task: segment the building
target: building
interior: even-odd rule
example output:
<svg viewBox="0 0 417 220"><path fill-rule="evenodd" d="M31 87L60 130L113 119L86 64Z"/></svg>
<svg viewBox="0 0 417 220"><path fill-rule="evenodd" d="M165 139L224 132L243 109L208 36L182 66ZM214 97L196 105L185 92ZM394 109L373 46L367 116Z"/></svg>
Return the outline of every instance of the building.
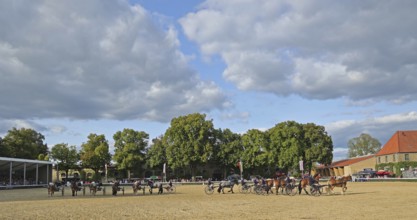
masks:
<svg viewBox="0 0 417 220"><path fill-rule="evenodd" d="M397 131L387 142L376 155L376 164L389 163L396 163L406 161L417 161L417 130L412 130L410 131Z"/></svg>
<svg viewBox="0 0 417 220"><path fill-rule="evenodd" d="M375 169L376 160L375 159L375 155L366 155L368 156L364 156L347 159L334 162L332 164L325 166L320 166L316 167L315 172L316 173L320 173L322 177L323 176L340 176L353 175L351 174L357 173L364 170L365 169Z"/></svg>
<svg viewBox="0 0 417 220"><path fill-rule="evenodd" d="M45 161L33 160L14 158L0 157L0 188L9 188L26 187L45 186L48 182L52 181L52 171L53 163L49 161Z"/></svg>
<svg viewBox="0 0 417 220"><path fill-rule="evenodd" d="M327 166L318 166L314 172L318 172L324 176L338 176L351 175L357 173L366 169L367 170L371 169L389 171L400 175L401 171L408 170L411 165L411 169L416 167L412 167L414 163L417 164L417 130L411 130L409 131L397 131L392 136L375 155L371 155L347 159L334 162Z"/></svg>

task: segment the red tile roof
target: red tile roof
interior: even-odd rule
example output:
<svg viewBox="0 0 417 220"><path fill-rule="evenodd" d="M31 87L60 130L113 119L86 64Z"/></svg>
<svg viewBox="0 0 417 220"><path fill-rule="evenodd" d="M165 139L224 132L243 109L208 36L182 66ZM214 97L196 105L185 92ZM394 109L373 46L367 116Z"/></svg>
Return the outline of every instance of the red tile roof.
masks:
<svg viewBox="0 0 417 220"><path fill-rule="evenodd" d="M341 167L351 165L370 158L375 157L375 155L366 155L368 156L364 156L352 158L338 161L334 162L328 166L327 166L328 168L335 167Z"/></svg>
<svg viewBox="0 0 417 220"><path fill-rule="evenodd" d="M377 156L393 154L398 153L416 153L417 151L417 130L413 130L409 131L397 131L387 142L376 155Z"/></svg>

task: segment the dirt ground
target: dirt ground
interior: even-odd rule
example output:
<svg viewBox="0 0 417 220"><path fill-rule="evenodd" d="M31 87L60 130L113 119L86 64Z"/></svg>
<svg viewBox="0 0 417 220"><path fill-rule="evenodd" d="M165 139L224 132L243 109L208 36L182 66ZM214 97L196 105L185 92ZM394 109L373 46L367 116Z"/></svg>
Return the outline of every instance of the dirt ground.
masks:
<svg viewBox="0 0 417 220"><path fill-rule="evenodd" d="M109 186L105 196L100 192L94 197L88 193L84 196L71 197L68 190L64 196L57 194L53 197L48 197L46 188L30 189L0 190L0 219L119 219L239 219L326 219L330 220L337 219L417 219L417 183L405 182L372 182L353 183L349 182L347 191L345 195L340 195L340 188L335 189L335 195L324 195L317 197L309 196L304 194L292 196L282 195L270 195L266 196L251 194L242 194L238 192L222 194L215 193L211 195L204 194L204 185L184 186L177 186L176 194L164 194L160 195L147 193L134 196L131 187L126 187L125 195L111 196Z"/></svg>

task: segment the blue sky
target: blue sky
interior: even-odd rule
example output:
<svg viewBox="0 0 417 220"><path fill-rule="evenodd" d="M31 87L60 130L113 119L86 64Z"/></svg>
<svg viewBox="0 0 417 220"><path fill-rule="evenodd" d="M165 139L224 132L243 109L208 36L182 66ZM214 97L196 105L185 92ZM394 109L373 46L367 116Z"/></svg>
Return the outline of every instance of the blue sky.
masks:
<svg viewBox="0 0 417 220"><path fill-rule="evenodd" d="M114 132L128 128L148 132L151 139L163 134L172 118L196 112L205 113L208 119L212 119L216 128L228 128L237 133L243 133L250 129L266 130L283 121L292 120L302 123L312 122L324 126L334 142L334 160L346 158L348 140L366 132L384 144L396 130L415 130L417 122L417 73L417 32L415 28L417 3L410 0L397 4L394 0L337 2L325 0L311 2L299 1L245 0L172 1L165 0L80 1L0 1L0 121L0 137L13 127L32 128L43 134L49 147L59 143L80 146L90 133L104 134L112 146Z"/></svg>

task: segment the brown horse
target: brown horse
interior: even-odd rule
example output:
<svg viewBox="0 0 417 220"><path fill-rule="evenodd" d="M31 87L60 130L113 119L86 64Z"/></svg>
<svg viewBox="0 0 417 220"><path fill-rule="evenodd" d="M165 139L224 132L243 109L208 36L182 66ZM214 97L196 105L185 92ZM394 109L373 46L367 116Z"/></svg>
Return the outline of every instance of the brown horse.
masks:
<svg viewBox="0 0 417 220"><path fill-rule="evenodd" d="M313 177L309 176L310 177L304 177L304 178L300 180L298 188L299 188L299 193L300 195L303 188L305 192L305 193L309 195L309 194L306 189L307 186L310 186L316 183L319 183L319 178L320 180L321 176L319 173L316 173Z"/></svg>
<svg viewBox="0 0 417 220"><path fill-rule="evenodd" d="M94 195L95 196L97 192L98 191L99 191L103 190L103 194L105 193L101 183L97 183L93 182L90 185L89 183L90 194Z"/></svg>
<svg viewBox="0 0 417 220"><path fill-rule="evenodd" d="M347 183L348 181L352 181L352 179L351 175L347 175L349 176L344 176L339 178L333 177L335 176L330 177L329 181L328 182L329 189L329 193L334 193L333 190L336 187L341 187L342 189L341 194L344 195L344 194L347 189Z"/></svg>
<svg viewBox="0 0 417 220"><path fill-rule="evenodd" d="M52 196L51 197L53 196L55 191L59 191L59 187L58 187L53 183L52 182L48 184L48 196Z"/></svg>
<svg viewBox="0 0 417 220"><path fill-rule="evenodd" d="M286 186L286 180L285 182L286 177L283 177L285 176L274 179L268 179L267 178L266 183L268 187L272 194L272 188L275 188L275 194L278 195L279 191L280 188L282 194Z"/></svg>
<svg viewBox="0 0 417 220"><path fill-rule="evenodd" d="M81 185L80 183L76 181L72 181L71 184L72 196L77 196L77 192L80 191L81 191L82 187L81 189Z"/></svg>
<svg viewBox="0 0 417 220"><path fill-rule="evenodd" d="M134 195L137 195L138 190L143 190L143 194L145 194L145 187L141 185L141 181L139 180L138 180L134 182L132 186Z"/></svg>

